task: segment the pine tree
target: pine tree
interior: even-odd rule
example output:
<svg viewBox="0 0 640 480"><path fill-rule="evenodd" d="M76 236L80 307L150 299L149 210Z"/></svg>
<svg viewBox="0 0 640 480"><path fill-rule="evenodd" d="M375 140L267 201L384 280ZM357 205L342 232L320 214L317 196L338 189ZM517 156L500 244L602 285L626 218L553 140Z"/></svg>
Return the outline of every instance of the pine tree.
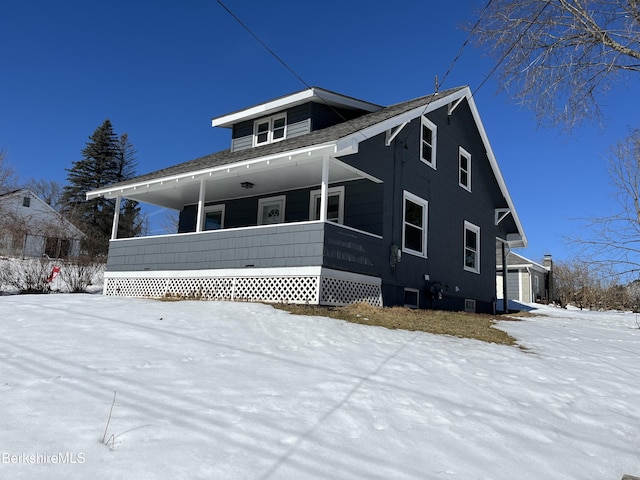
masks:
<svg viewBox="0 0 640 480"><path fill-rule="evenodd" d="M90 136L85 148L81 151L82 159L74 162L71 169L67 169L67 184L63 191L63 210L86 234L84 249L89 256L106 256L110 238L115 206L115 201L101 197L86 201L86 193L135 176L135 152L125 133L119 139L108 119ZM136 203L126 200L121 203L121 215L122 236L133 236L140 232L141 226L140 209Z"/></svg>

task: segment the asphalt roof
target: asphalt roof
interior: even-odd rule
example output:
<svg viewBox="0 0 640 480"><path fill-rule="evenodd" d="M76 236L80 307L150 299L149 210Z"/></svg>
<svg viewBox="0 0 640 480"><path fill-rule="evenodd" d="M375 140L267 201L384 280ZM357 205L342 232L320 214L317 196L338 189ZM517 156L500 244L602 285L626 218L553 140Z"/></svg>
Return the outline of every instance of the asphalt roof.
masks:
<svg viewBox="0 0 640 480"><path fill-rule="evenodd" d="M278 142L239 151L224 150L148 173L113 185L118 187L206 169L235 163L270 155L326 143L338 140L423 105L427 105L434 100L454 93L467 87L458 87L433 94L428 95L392 105L371 113L365 114L357 118L303 135Z"/></svg>

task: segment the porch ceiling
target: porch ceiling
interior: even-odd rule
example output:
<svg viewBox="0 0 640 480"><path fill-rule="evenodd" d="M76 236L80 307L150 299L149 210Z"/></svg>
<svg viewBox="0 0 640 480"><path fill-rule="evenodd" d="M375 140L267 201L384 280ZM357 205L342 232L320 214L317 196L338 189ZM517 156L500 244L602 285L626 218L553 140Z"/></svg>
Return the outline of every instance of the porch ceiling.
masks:
<svg viewBox="0 0 640 480"><path fill-rule="evenodd" d="M205 202L215 202L233 198L266 195L293 189L311 187L320 185L322 177L322 159L311 155L268 159L241 164L233 164L208 172L200 172L175 178L170 178L149 184L133 185L105 193L104 197L113 198L119 196L141 202L178 210L182 209L184 205L197 203L199 199L200 185L201 180L205 180ZM379 179L370 176L354 168L335 158L329 158L329 182L333 183L365 178L381 184ZM248 189L241 185L246 181L254 185Z"/></svg>

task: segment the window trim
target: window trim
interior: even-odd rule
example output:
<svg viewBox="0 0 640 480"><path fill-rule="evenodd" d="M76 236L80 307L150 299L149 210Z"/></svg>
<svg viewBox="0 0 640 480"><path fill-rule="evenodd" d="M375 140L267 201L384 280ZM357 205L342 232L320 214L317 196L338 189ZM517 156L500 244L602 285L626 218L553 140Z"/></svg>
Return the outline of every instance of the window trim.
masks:
<svg viewBox="0 0 640 480"><path fill-rule="evenodd" d="M459 157L458 161L459 173L459 186L468 191L471 192L471 187L472 161L472 157L470 153L463 148L464 147L459 146L459 151L458 155ZM461 161L463 157L467 160L467 169L463 170ZM467 176L467 184L463 183L462 178L463 171Z"/></svg>
<svg viewBox="0 0 640 480"><path fill-rule="evenodd" d="M420 290L418 289L405 287L404 290L404 297L403 299L404 307L417 309L421 307L419 307L420 299ZM415 293L416 295L416 303L414 304L410 304L406 303L406 293L408 292Z"/></svg>
<svg viewBox="0 0 640 480"><path fill-rule="evenodd" d="M344 206L345 186L338 186L336 187L331 187L327 189L327 197L333 196L337 194L339 198L338 224L344 224ZM320 189L310 191L309 216L309 220L320 220L315 217L315 202L321 195L321 189ZM329 221L334 221L332 220L326 219Z"/></svg>
<svg viewBox="0 0 640 480"><path fill-rule="evenodd" d="M281 221L275 224L280 224L285 222L286 195L279 195L281 196L266 197L258 199L257 225L273 225L268 223L263 223L262 211L265 204L274 203L279 203L281 212Z"/></svg>
<svg viewBox="0 0 640 480"><path fill-rule="evenodd" d="M429 257L427 256L428 223L428 201L414 194L405 190L403 191L402 214L402 248L403 252L425 258ZM414 250L406 246L406 205L407 199L413 203L421 206L423 210L422 221L423 225L422 230L422 242L423 250L422 252Z"/></svg>
<svg viewBox="0 0 640 480"><path fill-rule="evenodd" d="M469 222L465 220L464 224L463 245L463 262L464 270L473 273L480 274L480 254L481 250L480 239L481 241L480 232L480 227ZM476 235L476 244L473 250L475 254L475 267L467 266L467 250L471 248L467 244L467 231L473 231Z"/></svg>
<svg viewBox="0 0 640 480"><path fill-rule="evenodd" d="M202 210L202 221L201 223L202 227L202 231L213 231L216 229L206 230L206 217L207 213L216 212L218 211L221 212L221 222L220 229L224 229L225 211L225 204L217 204L205 206Z"/></svg>
<svg viewBox="0 0 640 480"><path fill-rule="evenodd" d="M421 116L420 137L420 158L422 162L430 166L431 168L436 169L437 167L436 161L437 133L437 126L432 122L425 116ZM424 130L425 127L431 131L431 158L427 160L423 156L423 144L426 143L423 136Z"/></svg>
<svg viewBox="0 0 640 480"><path fill-rule="evenodd" d="M253 132L253 137L252 144L254 147L282 141L287 138L287 116L286 112L277 114L267 117L263 117L254 121ZM274 122L281 119L284 119L283 136L274 140ZM267 135L267 140L262 142L258 142L258 126L266 123L268 124Z"/></svg>

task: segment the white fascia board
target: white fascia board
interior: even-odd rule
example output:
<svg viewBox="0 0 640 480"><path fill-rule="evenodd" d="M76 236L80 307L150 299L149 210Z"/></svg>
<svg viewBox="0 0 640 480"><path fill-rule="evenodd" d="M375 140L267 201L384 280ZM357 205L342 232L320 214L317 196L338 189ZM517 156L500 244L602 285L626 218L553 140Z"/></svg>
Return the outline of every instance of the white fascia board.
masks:
<svg viewBox="0 0 640 480"><path fill-rule="evenodd" d="M471 96L469 88L465 88L444 97L436 98L425 104L376 124L358 131L346 137L344 137L337 142L337 151L343 154L355 153L358 152L357 143L366 140L395 127L430 112L438 109L467 95Z"/></svg>
<svg viewBox="0 0 640 480"><path fill-rule="evenodd" d="M490 143L485 129L470 90L467 86L465 89L468 103L478 129L484 144L488 158L497 181L515 222L517 228L520 233L518 238L513 235L509 235L507 239L511 247L515 248L527 246L528 242L523 228L505 181L498 164Z"/></svg>
<svg viewBox="0 0 640 480"><path fill-rule="evenodd" d="M220 126L223 127L230 127L239 121L258 116L266 115L271 112L283 109L286 106L291 104L309 99L314 95L313 89L306 90L282 97L268 102L212 119L212 127Z"/></svg>
<svg viewBox="0 0 640 480"><path fill-rule="evenodd" d="M161 190L169 187L181 181L199 181L203 177L209 177L218 172L224 172L230 169L246 168L252 165L285 158L299 157L301 155L333 155L336 149L335 142L281 152L274 154L250 159L240 162L226 164L204 169L173 175L121 186L114 185L97 190L87 192L86 196L87 200L103 196L106 198L115 198L119 196L126 197L127 193Z"/></svg>
<svg viewBox="0 0 640 480"><path fill-rule="evenodd" d="M449 95L441 97L437 96L426 104L349 135L338 140L336 150L337 155L345 155L357 153L359 143L406 122L410 121L420 116L466 98L485 147L489 161L499 186L514 219L519 235L509 235L507 239L510 247L526 247L528 242L518 215L492 149L469 87L465 87Z"/></svg>
<svg viewBox="0 0 640 480"><path fill-rule="evenodd" d="M249 120L281 111L286 108L316 99L321 103L343 107L360 109L371 112L376 111L382 108L381 106L318 88L311 88L272 100L265 103L244 109L212 119L212 127L224 127L229 128L240 121Z"/></svg>

